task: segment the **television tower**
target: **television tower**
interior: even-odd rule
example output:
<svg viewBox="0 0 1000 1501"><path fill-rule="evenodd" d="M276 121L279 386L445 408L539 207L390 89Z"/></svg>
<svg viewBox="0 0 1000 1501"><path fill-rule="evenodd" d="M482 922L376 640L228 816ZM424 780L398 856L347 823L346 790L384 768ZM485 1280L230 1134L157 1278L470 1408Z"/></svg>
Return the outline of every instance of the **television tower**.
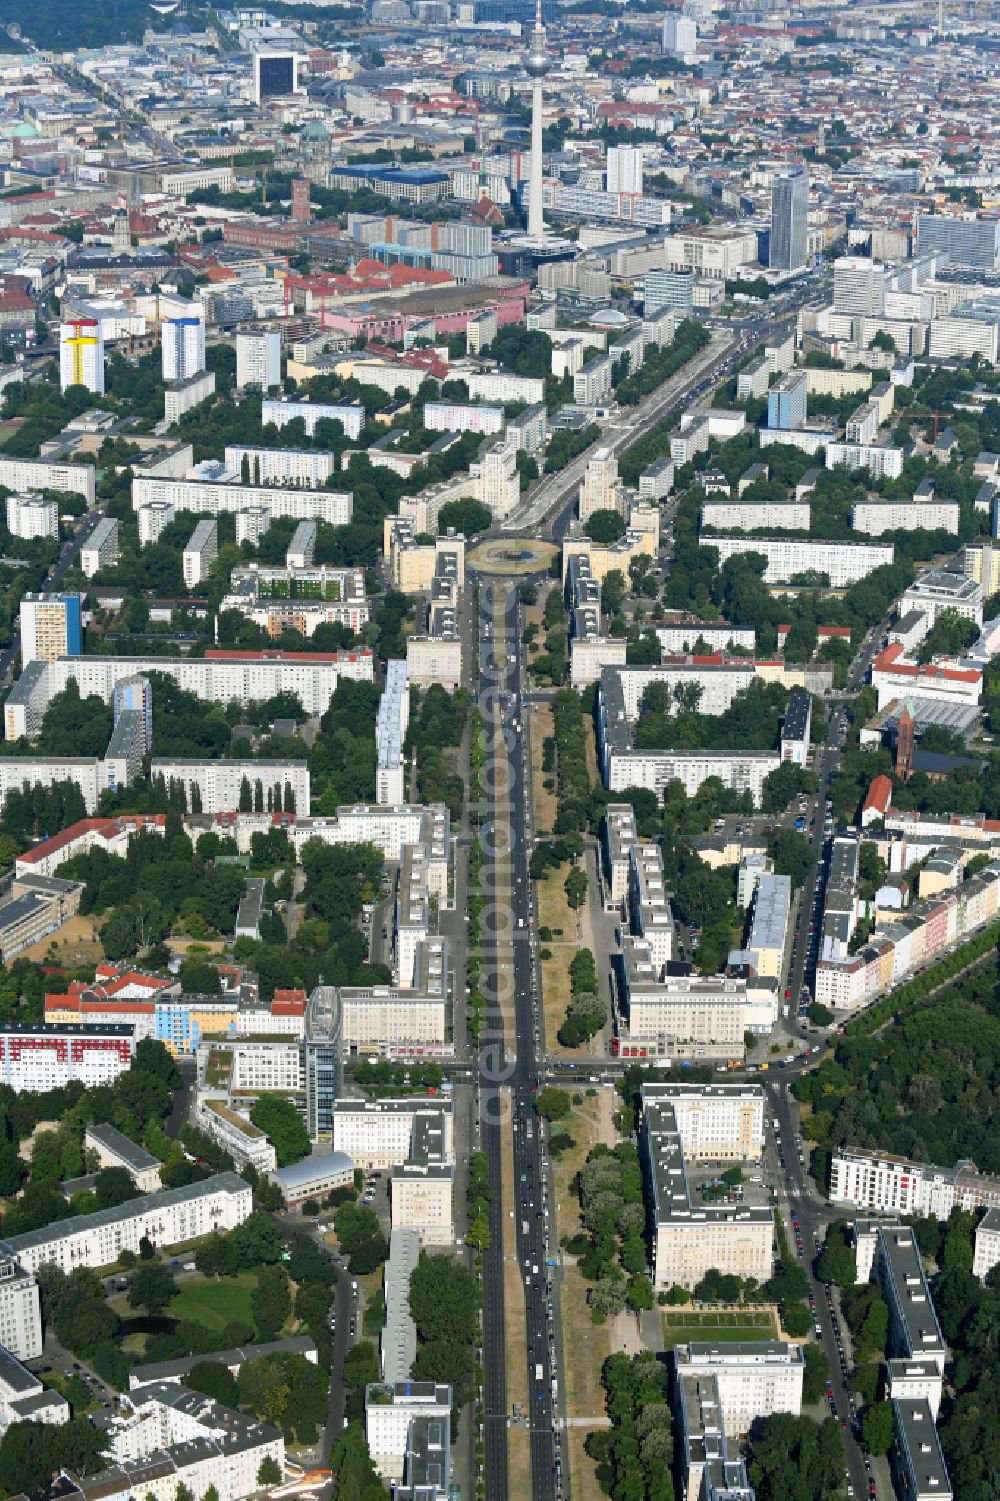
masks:
<svg viewBox="0 0 1000 1501"><path fill-rule="evenodd" d="M539 237L544 234L543 199L543 163L542 130L543 80L551 64L546 49L546 36L542 21L541 0L536 0L536 13L535 24L524 60L525 70L532 80L531 163L529 182L528 221L527 228L529 237Z"/></svg>

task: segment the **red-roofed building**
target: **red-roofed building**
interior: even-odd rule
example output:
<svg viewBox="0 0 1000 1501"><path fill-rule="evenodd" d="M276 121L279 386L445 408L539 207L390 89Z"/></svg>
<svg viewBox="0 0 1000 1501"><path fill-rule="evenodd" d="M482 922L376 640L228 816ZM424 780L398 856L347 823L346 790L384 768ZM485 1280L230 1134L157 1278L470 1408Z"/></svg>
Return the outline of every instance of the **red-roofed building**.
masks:
<svg viewBox="0 0 1000 1501"><path fill-rule="evenodd" d="M35 319L35 301L31 291L31 283L27 277L11 275L0 277L0 328L25 327L29 325L33 328Z"/></svg>
<svg viewBox="0 0 1000 1501"><path fill-rule="evenodd" d="M81 820L48 839L42 841L16 858L15 873L21 875L30 873L52 876L63 862L97 847L110 854L124 857L131 836L142 829L162 835L165 824L165 815L129 815L119 818L90 818Z"/></svg>
<svg viewBox="0 0 1000 1501"><path fill-rule="evenodd" d="M881 774L874 778L870 785L862 806L861 823L862 828L883 820L890 803L893 790L893 784L888 776Z"/></svg>
<svg viewBox="0 0 1000 1501"><path fill-rule="evenodd" d="M879 711L895 698L914 696L974 706L978 705L982 689L983 674L978 668L965 668L949 662L922 664L907 658L902 644L894 641L872 661L871 682L878 694Z"/></svg>
<svg viewBox="0 0 1000 1501"><path fill-rule="evenodd" d="M276 649L251 650L212 648L205 651L206 660L258 662L271 661L287 661L291 663L327 663L342 668L372 666L372 654L370 650L322 652L304 652L286 653ZM355 676L365 676L364 672L356 672ZM373 675L369 669L367 680Z"/></svg>

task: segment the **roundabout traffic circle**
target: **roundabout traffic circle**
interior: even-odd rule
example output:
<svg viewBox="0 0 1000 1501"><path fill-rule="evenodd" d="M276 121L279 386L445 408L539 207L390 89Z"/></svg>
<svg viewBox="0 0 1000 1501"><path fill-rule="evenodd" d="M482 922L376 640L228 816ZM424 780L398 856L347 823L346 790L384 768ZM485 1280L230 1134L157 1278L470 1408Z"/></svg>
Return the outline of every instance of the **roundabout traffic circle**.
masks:
<svg viewBox="0 0 1000 1501"><path fill-rule="evenodd" d="M486 539L472 547L467 554L467 565L481 573L513 577L548 571L558 550L554 543L527 537L495 537Z"/></svg>

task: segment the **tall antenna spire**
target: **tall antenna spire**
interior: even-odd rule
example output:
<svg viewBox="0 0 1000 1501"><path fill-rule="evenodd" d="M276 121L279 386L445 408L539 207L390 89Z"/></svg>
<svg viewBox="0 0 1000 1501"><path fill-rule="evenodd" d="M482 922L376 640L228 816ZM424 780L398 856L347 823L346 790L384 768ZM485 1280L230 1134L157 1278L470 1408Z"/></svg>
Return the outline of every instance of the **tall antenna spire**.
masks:
<svg viewBox="0 0 1000 1501"><path fill-rule="evenodd" d="M546 40L542 19L542 0L536 0L536 23L530 39L529 50L524 59L525 70L532 79L531 156L528 207L528 235L539 236L544 233L543 192L542 106L543 102L542 81L550 66L546 48Z"/></svg>

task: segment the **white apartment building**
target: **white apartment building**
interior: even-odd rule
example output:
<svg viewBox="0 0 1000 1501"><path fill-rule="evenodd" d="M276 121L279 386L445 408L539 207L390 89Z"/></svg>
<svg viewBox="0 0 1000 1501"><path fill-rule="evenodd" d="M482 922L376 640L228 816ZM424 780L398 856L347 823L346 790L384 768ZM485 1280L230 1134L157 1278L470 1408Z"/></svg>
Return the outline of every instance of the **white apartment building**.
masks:
<svg viewBox="0 0 1000 1501"><path fill-rule="evenodd" d="M85 577L92 578L101 568L113 566L119 556L119 521L111 517L104 517L97 525L81 548L80 555L80 565Z"/></svg>
<svg viewBox="0 0 1000 1501"><path fill-rule="evenodd" d="M426 985L419 984L412 988L384 986L344 988L341 992L344 1045L353 1053L377 1052L394 1054L421 1051L443 1054L447 1035L447 995L443 975L439 986L432 975Z"/></svg>
<svg viewBox="0 0 1000 1501"><path fill-rule="evenodd" d="M83 1501L121 1501L141 1493L155 1501L172 1501L181 1485L197 1498L213 1489L222 1501L239 1501L258 1489L257 1476L262 1462L268 1458L284 1470L284 1439L279 1429L224 1406L174 1380L161 1380L134 1389L124 1401L124 1410L113 1416L108 1425L111 1466L92 1481L84 1480L76 1494Z"/></svg>
<svg viewBox="0 0 1000 1501"><path fill-rule="evenodd" d="M190 313L171 315L162 321L160 330L163 380L167 383L187 381L205 370L205 324L201 309L192 303Z"/></svg>
<svg viewBox="0 0 1000 1501"><path fill-rule="evenodd" d="M310 805L310 782L308 766L306 761L162 759L153 759L150 764L150 779L163 778L168 788L173 784L183 787L189 809L207 814L236 811L246 800L247 787L258 810L278 811L287 810L290 792L293 800L293 811L308 813Z"/></svg>
<svg viewBox="0 0 1000 1501"><path fill-rule="evenodd" d="M679 433L673 436L670 443L670 459L677 467L689 462L700 452L707 451L712 436L708 416L702 416L697 418Z"/></svg>
<svg viewBox="0 0 1000 1501"><path fill-rule="evenodd" d="M274 1093L296 1097L305 1096L304 1061L299 1037L264 1040L257 1038L221 1039L213 1037L210 1043L202 1042L199 1047L199 1080L203 1082L209 1053L223 1055L230 1066L228 1091L230 1097L247 1097Z"/></svg>
<svg viewBox="0 0 1000 1501"><path fill-rule="evenodd" d="M574 636L570 644L570 678L572 686L580 688L599 681L605 667L625 667L627 658L627 643L621 639L603 636L593 632Z"/></svg>
<svg viewBox="0 0 1000 1501"><path fill-rule="evenodd" d="M602 757L605 785L612 791L623 791L632 786L644 787L659 794L672 782L679 782L688 797L694 796L705 781L718 777L728 789L740 792L749 791L759 806L766 777L781 764L778 752L760 751L661 751L653 749L620 749L609 744Z"/></svg>
<svg viewBox="0 0 1000 1501"><path fill-rule="evenodd" d="M0 486L16 491L47 490L81 495L90 507L94 504L96 496L96 467L91 464L69 463L52 463L45 461L7 458L0 455Z"/></svg>
<svg viewBox="0 0 1000 1501"><path fill-rule="evenodd" d="M449 1245L455 1237L452 1207L455 1169L451 1116L440 1113L436 1116L428 1113L415 1116L409 1150L405 1160L394 1165L390 1174L389 1193L393 1231L416 1231L422 1245Z"/></svg>
<svg viewBox="0 0 1000 1501"><path fill-rule="evenodd" d="M67 1400L53 1389L44 1387L40 1378L26 1368L6 1349L0 1348L0 1433L16 1423L29 1423L57 1426L70 1422L70 1409Z"/></svg>
<svg viewBox="0 0 1000 1501"><path fill-rule="evenodd" d="M280 384L281 378L280 335L279 331L239 332L236 338L236 353L237 359L236 382L240 390L254 384L265 393L273 386Z"/></svg>
<svg viewBox="0 0 1000 1501"><path fill-rule="evenodd" d="M425 403L423 425L427 431L468 432L491 435L502 431L504 426L504 412L502 407L441 401Z"/></svg>
<svg viewBox="0 0 1000 1501"><path fill-rule="evenodd" d="M0 807L5 802L10 792L35 787L50 787L64 781L70 781L80 789L88 815L96 812L99 796L107 785L103 772L103 761L99 758L68 758L17 757L0 759ZM16 708L8 710L5 705L5 738L12 740L37 732L42 716L24 715Z"/></svg>
<svg viewBox="0 0 1000 1501"><path fill-rule="evenodd" d="M833 306L836 313L863 316L881 316L885 307L886 281L886 267L880 263L866 257L839 257L834 262L834 293Z"/></svg>
<svg viewBox="0 0 1000 1501"><path fill-rule="evenodd" d="M276 1169L277 1165L275 1149L266 1136L247 1117L232 1109L223 1100L199 1097L197 1111L198 1124L231 1156L238 1169L250 1163L260 1174L266 1174Z"/></svg>
<svg viewBox="0 0 1000 1501"><path fill-rule="evenodd" d="M586 466L578 497L579 520L584 523L597 511L610 510L625 514L626 504L624 487L619 477L618 461L611 450L602 448L597 450Z"/></svg>
<svg viewBox="0 0 1000 1501"><path fill-rule="evenodd" d="M931 357L967 359L977 353L992 364L997 364L1000 348L1000 320L994 317L935 317L930 324L929 353Z"/></svg>
<svg viewBox="0 0 1000 1501"><path fill-rule="evenodd" d="M632 846L639 841L634 809L630 803L610 804L606 806L602 829L603 870L608 902L621 909L627 900Z"/></svg>
<svg viewBox="0 0 1000 1501"><path fill-rule="evenodd" d="M897 530L944 530L957 535L960 505L953 501L930 501L918 503L912 499L904 501L886 501L878 500L856 503L852 506L851 524L852 530L864 535L878 536L886 532Z"/></svg>
<svg viewBox="0 0 1000 1501"><path fill-rule="evenodd" d="M809 531L811 513L809 504L794 502L752 502L725 499L721 500L706 500L701 510L701 525L721 531L795 530Z"/></svg>
<svg viewBox="0 0 1000 1501"><path fill-rule="evenodd" d="M62 655L79 653L82 649L82 616L80 596L75 594L25 594L20 603L18 620L20 629L22 663L24 667L37 660L52 661Z"/></svg>
<svg viewBox="0 0 1000 1501"><path fill-rule="evenodd" d="M616 685L620 688L621 710L631 724L638 718L641 704L647 689L653 684L662 684L671 692L682 686L697 683L702 689L698 711L709 716L719 716L729 708L737 694L747 690L758 674L758 665L754 660L742 659L710 661L688 657L651 666L630 666L607 674L602 681L602 690Z"/></svg>
<svg viewBox="0 0 1000 1501"><path fill-rule="evenodd" d="M167 426L172 426L187 412L215 393L216 385L215 372L203 370L183 380L166 384L164 391L164 415Z"/></svg>
<svg viewBox="0 0 1000 1501"><path fill-rule="evenodd" d="M741 269L757 260L758 249L756 232L735 227L699 227L669 236L664 242L664 265L669 269L688 269L703 277L723 281L737 277Z"/></svg>
<svg viewBox="0 0 1000 1501"><path fill-rule="evenodd" d="M756 1161L762 1156L764 1148L765 1098L760 1085L742 1084L648 1086L650 1102L669 1101L686 1156L694 1160Z"/></svg>
<svg viewBox="0 0 1000 1501"><path fill-rule="evenodd" d="M441 1429L440 1445L444 1456L448 1453L446 1436L450 1430L452 1391L451 1386L405 1380L391 1385L380 1383L366 1386L365 1403L366 1439L373 1463L382 1479L394 1483L394 1489L401 1488L412 1431L418 1425ZM444 1495L449 1466L442 1462L440 1495Z"/></svg>
<svg viewBox="0 0 1000 1501"><path fill-rule="evenodd" d="M161 1187L160 1174L161 1164L155 1156L131 1140L113 1125L103 1124L93 1124L86 1127L84 1135L84 1144L86 1149L96 1154L100 1168L119 1167L127 1171L138 1189L144 1193L153 1193Z"/></svg>
<svg viewBox="0 0 1000 1501"><path fill-rule="evenodd" d="M536 453L546 442L548 431L547 409L544 402L530 404L515 417L508 420L506 426L507 437L518 449L522 449L531 454Z"/></svg>
<svg viewBox="0 0 1000 1501"><path fill-rule="evenodd" d="M459 637L425 635L418 637L408 637L406 643L406 662L408 678L412 686L425 687L438 683L452 693L462 685L462 643Z"/></svg>
<svg viewBox="0 0 1000 1501"><path fill-rule="evenodd" d="M763 398L767 393L771 371L766 357L762 354L752 360L737 373L737 399Z"/></svg>
<svg viewBox="0 0 1000 1501"><path fill-rule="evenodd" d="M144 547L155 542L166 528L175 520L176 512L174 504L167 500L159 500L138 506L136 516L140 547Z"/></svg>
<svg viewBox="0 0 1000 1501"><path fill-rule="evenodd" d="M466 350L468 354L475 355L488 348L496 336L498 324L496 311L490 308L469 319L466 325Z"/></svg>
<svg viewBox="0 0 1000 1501"><path fill-rule="evenodd" d="M266 631L273 637L280 637L285 629L297 630L307 639L313 636L318 626L324 623L340 623L357 633L367 621L370 613L367 599L350 599L325 601L321 599L258 599L248 592L241 591L237 593L226 595L221 603L222 610L234 609ZM408 650L415 638L407 638Z"/></svg>
<svg viewBox="0 0 1000 1501"><path fill-rule="evenodd" d="M286 550L285 564L286 570L301 571L311 567L313 563L318 532L317 522L309 520L298 523Z"/></svg>
<svg viewBox="0 0 1000 1501"><path fill-rule="evenodd" d="M234 609L266 630L273 637L280 636L285 627L293 627L309 638L321 622L343 623L356 633L370 619L370 605L366 594L364 570L342 569L324 565L307 569L293 567L263 568L252 566L233 570L231 582L232 592L223 598L222 610Z"/></svg>
<svg viewBox="0 0 1000 1501"><path fill-rule="evenodd" d="M929 1388L919 1395L929 1402L935 1418L940 1404L942 1378L948 1353L936 1313L913 1230L910 1226L858 1219L854 1225L857 1282L876 1280L888 1307L889 1323L886 1347L889 1396L897 1399L901 1393L894 1389L898 1374L909 1384L919 1373L914 1370L899 1369L902 1362L921 1362Z"/></svg>
<svg viewBox="0 0 1000 1501"><path fill-rule="evenodd" d="M975 1245L972 1271L974 1275L983 1281L1000 1261L1000 1209L990 1208L975 1230ZM2 1297L2 1283L0 1283L0 1297Z"/></svg>
<svg viewBox="0 0 1000 1501"><path fill-rule="evenodd" d="M216 516L256 506L268 507L273 517L289 517L299 520L321 520L335 526L347 524L351 519L353 504L352 493L321 489L317 490L285 486L267 486L205 480L185 480L149 475L136 475L132 485L132 505L136 511L158 504L170 506L175 511L184 510ZM142 521L141 515L139 519L141 541Z"/></svg>
<svg viewBox="0 0 1000 1501"><path fill-rule="evenodd" d="M879 446L869 441L864 443L840 441L826 444L826 468L842 466L849 470L868 469L873 478L896 478L902 473L904 454L902 449L889 446Z"/></svg>
<svg viewBox="0 0 1000 1501"><path fill-rule="evenodd" d="M663 53L683 60L696 54L698 37L696 21L675 11L668 11L664 16L662 25L661 44Z"/></svg>
<svg viewBox="0 0 1000 1501"><path fill-rule="evenodd" d="M375 386L391 397L400 386L411 395L415 395L427 376L426 368L420 364L405 364L398 360L390 360L371 357L350 358L350 373L360 384ZM347 364L346 360L340 368L344 369Z"/></svg>
<svg viewBox="0 0 1000 1501"><path fill-rule="evenodd" d="M213 520L203 520L198 522L182 554L182 567L185 586L190 590L206 580L211 570L212 565L218 555L218 523Z"/></svg>
<svg viewBox="0 0 1000 1501"><path fill-rule="evenodd" d="M746 651L753 652L756 644L755 632L751 629L731 626L727 623L691 621L679 624L654 624L653 628L662 652L666 655L692 653L698 641L704 642L711 652L725 652L730 646L736 646Z"/></svg>
<svg viewBox="0 0 1000 1501"><path fill-rule="evenodd" d="M718 1344L698 1343L675 1346L674 1357L678 1377L697 1376L703 1379L716 1378L724 1432L728 1440L735 1441L745 1437L755 1419L781 1412L797 1416L801 1414L804 1359L800 1345L775 1341Z"/></svg>
<svg viewBox="0 0 1000 1501"><path fill-rule="evenodd" d="M235 524L237 545L247 542L253 546L257 545L270 528L272 520L270 507L258 505L248 507L237 511Z"/></svg>
<svg viewBox="0 0 1000 1501"><path fill-rule="evenodd" d="M545 401L545 383L543 378L521 376L502 369L469 373L466 379L470 397L473 401L479 400L502 403L522 401L530 405Z"/></svg>
<svg viewBox="0 0 1000 1501"><path fill-rule="evenodd" d="M988 1205L1000 1205L1000 1180L978 1173L973 1164L962 1162L952 1169L917 1162L887 1153L845 1149L836 1150L831 1161L831 1201L880 1214L933 1216L946 1221L954 1208L973 1209Z"/></svg>
<svg viewBox="0 0 1000 1501"><path fill-rule="evenodd" d="M377 764L376 771L376 801L383 805L396 805L404 802L405 769L403 751L409 716L409 689L405 661L392 660L387 662L385 686L379 705L376 723Z"/></svg>
<svg viewBox="0 0 1000 1501"><path fill-rule="evenodd" d="M768 559L764 582L788 582L798 574L818 572L827 575L833 588L845 587L863 578L876 569L894 561L894 548L887 544L804 541L764 538L743 539L722 537L713 540L712 545L718 549L721 565L730 557L751 551L763 554Z"/></svg>
<svg viewBox="0 0 1000 1501"><path fill-rule="evenodd" d="M747 982L739 978L668 975L653 961L648 941L627 937L623 941L624 973L622 992L622 1015L619 1021L619 1047L622 1057L639 1055L669 1057L681 1046L712 1050L715 1057L741 1058L747 1024Z"/></svg>
<svg viewBox="0 0 1000 1501"><path fill-rule="evenodd" d="M40 662L21 674L5 705L5 738L14 739L35 734L48 703L72 678L80 685L81 697L95 692L109 701L117 681L143 673L162 672L205 701L226 703L236 698L244 707L286 691L297 694L309 715L326 713L340 675L371 682L373 673L371 653L365 649L333 653L299 653L223 651L199 659L83 657L68 656L52 662ZM0 758L0 778L33 765L28 760L15 765Z"/></svg>
<svg viewBox="0 0 1000 1501"><path fill-rule="evenodd" d="M401 1099L339 1099L334 1102L332 1149L347 1154L359 1167L372 1171L383 1171L408 1160L410 1154L417 1121L443 1124L442 1150L446 1161L454 1162L453 1116L451 1102L445 1099L414 1096Z"/></svg>
<svg viewBox="0 0 1000 1501"><path fill-rule="evenodd" d="M280 485L319 488L325 485L336 471L337 462L335 453L311 450L266 448L242 445L227 445L225 452L225 465L232 473L241 475L243 482L258 485Z"/></svg>
<svg viewBox="0 0 1000 1501"><path fill-rule="evenodd" d="M430 890L444 905L447 900L451 837L448 810L443 804L423 806L402 803L394 805L360 804L340 806L333 818L297 819L290 834L298 852L309 837L333 844L373 843L381 850L386 860L400 862L405 845L421 843L428 851L428 881Z"/></svg>
<svg viewBox="0 0 1000 1501"><path fill-rule="evenodd" d="M405 990L413 987L418 947L428 939L430 917L426 854L422 845L411 845L404 848L396 881L396 898L394 915L393 956L397 982Z"/></svg>
<svg viewBox="0 0 1000 1501"><path fill-rule="evenodd" d="M610 193L622 193L641 195L643 190L644 151L642 146L608 147L606 159L606 191Z"/></svg>
<svg viewBox="0 0 1000 1501"><path fill-rule="evenodd" d="M899 598L898 613L900 620L913 610L923 614L929 631L941 614L951 611L981 627L983 623L983 592L981 584L961 572L953 572L943 569L932 569L916 578Z"/></svg>
<svg viewBox="0 0 1000 1501"><path fill-rule="evenodd" d="M629 852L628 901L631 933L648 945L650 959L659 971L674 957L676 937L673 917L666 891L661 850L656 843L635 841Z"/></svg>
<svg viewBox="0 0 1000 1501"><path fill-rule="evenodd" d="M40 537L57 539L59 534L59 508L57 502L39 495L9 495L6 502L6 528L15 536L25 539Z"/></svg>
<svg viewBox="0 0 1000 1501"><path fill-rule="evenodd" d="M903 646L898 641L883 650L873 661L869 680L878 693L878 707L880 711L894 698L908 695L974 707L978 705L982 691L983 673L978 667L941 666L936 664L922 664L906 658Z"/></svg>
<svg viewBox="0 0 1000 1501"><path fill-rule="evenodd" d="M12 1256L0 1256L0 1348L8 1352L19 1361L31 1360L41 1356L43 1348L39 1290L33 1273L24 1269Z"/></svg>
<svg viewBox="0 0 1000 1501"><path fill-rule="evenodd" d="M724 1155L735 1161L757 1160L762 1152L763 1135L757 1133L756 1119L762 1120L763 1092L758 1086L732 1085L696 1086L646 1085L643 1090L640 1150L646 1176L653 1233L654 1283L658 1289L677 1284L692 1290L709 1269L766 1282L773 1267L773 1213L768 1209L709 1205L691 1200L684 1164L691 1110L676 1116L674 1091L679 1087L687 1105L698 1090L717 1095L723 1123L715 1134ZM736 1090L731 1101L724 1097ZM759 1105L752 1097L759 1092Z"/></svg>
<svg viewBox="0 0 1000 1501"><path fill-rule="evenodd" d="M276 398L265 398L262 404L261 422L263 426L272 424L279 429L298 419L303 419L307 436L314 437L317 423L323 419L340 422L347 437L354 440L360 437L365 421L365 411L363 405L348 403L324 403L289 397Z"/></svg>
<svg viewBox="0 0 1000 1501"><path fill-rule="evenodd" d="M612 388L613 368L611 355L594 355L573 375L573 391L575 403L581 406L595 406L609 398Z"/></svg>
<svg viewBox="0 0 1000 1501"><path fill-rule="evenodd" d="M231 1173L222 1173L192 1185L142 1196L112 1209L68 1218L0 1242L0 1252L16 1259L26 1269L33 1272L49 1261L68 1274L77 1266L101 1267L114 1265L126 1248L136 1254L144 1237L156 1246L168 1246L238 1227L252 1212L252 1188L246 1181Z"/></svg>
<svg viewBox="0 0 1000 1501"><path fill-rule="evenodd" d="M477 477L477 498L488 508L495 519L504 519L517 505L520 498L520 477L517 465L518 449L508 439L498 439L469 471Z"/></svg>
<svg viewBox="0 0 1000 1501"><path fill-rule="evenodd" d="M8 1023L0 1025L0 1080L18 1092L41 1093L64 1086L72 1080L78 1080L87 1087L110 1083L131 1066L134 1057L135 1041L133 1029L127 1025L82 1023L71 1025L38 1024L26 1027Z"/></svg>
<svg viewBox="0 0 1000 1501"><path fill-rule="evenodd" d="M641 499L658 500L668 495L673 488L674 480L674 463L665 457L654 461L639 475L638 491Z"/></svg>
<svg viewBox="0 0 1000 1501"><path fill-rule="evenodd" d="M32 733L49 701L73 679L78 683L83 698L94 692L109 702L120 679L161 671L205 701L226 703L236 699L244 706L267 699L284 690L298 695L308 715L325 713L340 676L371 682L373 675L372 655L367 649L329 653L298 653L286 655L276 651L212 651L200 659L87 657L68 656L32 667L19 678L5 704L5 736L13 740ZM0 759L0 777L9 764Z"/></svg>
<svg viewBox="0 0 1000 1501"><path fill-rule="evenodd" d="M78 318L60 324L60 389L65 392L70 386L82 386L97 394L103 394L105 387L105 353L101 322L91 318Z"/></svg>
<svg viewBox="0 0 1000 1501"><path fill-rule="evenodd" d="M860 405L850 416L845 425L845 443L866 446L874 444L880 423L878 404L869 401Z"/></svg>

